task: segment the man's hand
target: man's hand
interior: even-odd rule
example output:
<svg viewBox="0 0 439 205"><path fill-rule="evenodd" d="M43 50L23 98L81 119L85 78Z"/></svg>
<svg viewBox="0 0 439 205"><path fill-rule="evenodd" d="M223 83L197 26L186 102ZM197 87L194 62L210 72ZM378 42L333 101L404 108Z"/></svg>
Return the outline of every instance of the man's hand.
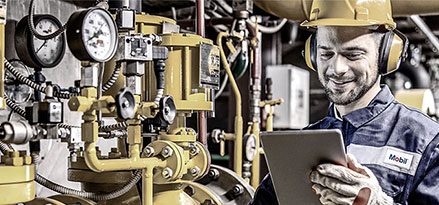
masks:
<svg viewBox="0 0 439 205"><path fill-rule="evenodd" d="M314 193L320 196L320 202L323 204L349 204L361 205L365 204L369 205L386 204L393 204L393 199L385 194L382 190L376 178L370 169L358 163L352 155L347 155L348 168L339 165L329 164L322 164L317 166L317 170L312 172L310 176L310 179L313 184L312 188Z"/></svg>

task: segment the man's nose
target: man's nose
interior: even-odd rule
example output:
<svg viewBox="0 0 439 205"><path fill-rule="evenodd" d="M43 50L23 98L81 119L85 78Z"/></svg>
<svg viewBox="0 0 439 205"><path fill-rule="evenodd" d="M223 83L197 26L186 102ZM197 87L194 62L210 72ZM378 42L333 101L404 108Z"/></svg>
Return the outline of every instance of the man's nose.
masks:
<svg viewBox="0 0 439 205"><path fill-rule="evenodd" d="M342 55L337 55L333 66L333 70L335 74L339 76L344 74L345 73L349 70L349 67L346 62Z"/></svg>

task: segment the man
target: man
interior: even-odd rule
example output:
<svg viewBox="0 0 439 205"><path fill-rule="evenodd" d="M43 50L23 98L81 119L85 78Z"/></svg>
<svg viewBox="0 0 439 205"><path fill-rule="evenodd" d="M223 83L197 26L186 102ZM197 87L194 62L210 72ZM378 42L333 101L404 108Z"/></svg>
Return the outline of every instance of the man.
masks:
<svg viewBox="0 0 439 205"><path fill-rule="evenodd" d="M331 164L320 164L310 175L312 190L323 204L439 204L439 125L416 109L405 106L396 101L387 86L380 86L381 76L396 70L399 65L400 56L404 54L402 43L396 42L404 37L395 30L395 24L391 17L390 0L356 0L340 1L314 0L311 11L310 21L306 21L301 25L318 29L306 44L305 55L308 66L316 70L328 97L332 104L326 117L304 129L341 129L347 152L348 167ZM269 175L267 175L256 192L253 204L277 204L276 195Z"/></svg>

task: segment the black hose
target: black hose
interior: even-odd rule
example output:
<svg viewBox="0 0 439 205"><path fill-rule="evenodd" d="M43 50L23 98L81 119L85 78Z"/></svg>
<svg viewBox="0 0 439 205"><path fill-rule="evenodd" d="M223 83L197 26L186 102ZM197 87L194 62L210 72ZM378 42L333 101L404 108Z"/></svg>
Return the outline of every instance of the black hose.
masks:
<svg viewBox="0 0 439 205"><path fill-rule="evenodd" d="M117 130L121 130L127 128L127 126L128 126L126 122L119 122L119 123L108 125L104 125L99 127L99 131L107 132L108 131Z"/></svg>
<svg viewBox="0 0 439 205"><path fill-rule="evenodd" d="M34 82L23 75L17 70L12 66L6 58L4 58L4 63L5 67L10 73L16 77L16 79L37 91L41 92L46 93L46 89L47 87L43 85L40 85ZM64 99L68 99L73 96L75 96L78 94L74 93L69 93L55 92L52 94L56 97Z"/></svg>
<svg viewBox="0 0 439 205"><path fill-rule="evenodd" d="M121 69L121 65L122 63L118 61L117 63L116 61L116 66L110 78L102 87L102 91L105 92L112 87L117 80L120 74Z"/></svg>
<svg viewBox="0 0 439 205"><path fill-rule="evenodd" d="M43 40L48 40L54 38L62 33L66 30L67 26L67 24L64 24L63 26L53 33L48 35L42 35L38 33L35 29L35 27L33 19L35 7L34 4L34 0L31 0L30 2L29 9L28 26L32 34L37 38Z"/></svg>

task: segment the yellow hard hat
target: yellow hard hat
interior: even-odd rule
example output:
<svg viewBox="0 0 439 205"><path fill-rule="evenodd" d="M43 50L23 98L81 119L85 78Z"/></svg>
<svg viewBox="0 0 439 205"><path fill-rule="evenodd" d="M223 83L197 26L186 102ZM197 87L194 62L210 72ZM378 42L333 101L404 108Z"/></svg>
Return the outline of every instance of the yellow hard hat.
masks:
<svg viewBox="0 0 439 205"><path fill-rule="evenodd" d="M396 25L392 17L391 0L314 0L311 9L310 18L301 23L301 26L309 27L324 26L365 26L384 25L389 30L395 29Z"/></svg>

